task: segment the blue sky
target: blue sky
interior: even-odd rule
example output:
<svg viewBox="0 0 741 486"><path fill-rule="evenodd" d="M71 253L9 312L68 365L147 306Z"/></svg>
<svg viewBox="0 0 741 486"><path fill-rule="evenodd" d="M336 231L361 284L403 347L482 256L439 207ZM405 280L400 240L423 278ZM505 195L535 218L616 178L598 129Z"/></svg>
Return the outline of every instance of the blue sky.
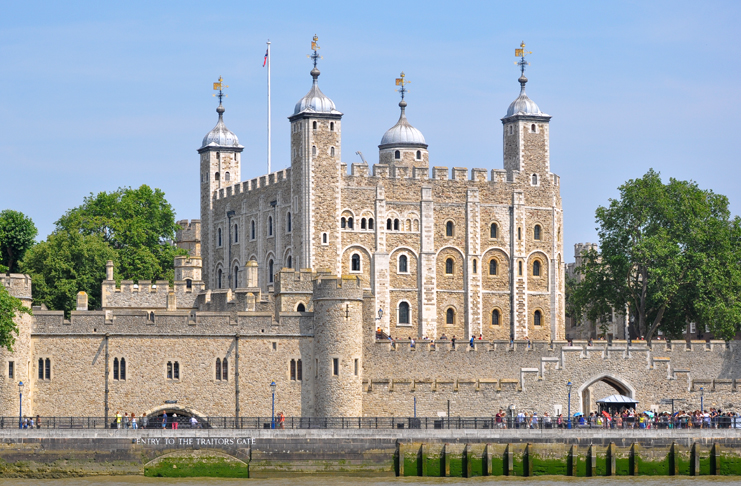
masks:
<svg viewBox="0 0 741 486"><path fill-rule="evenodd" d="M13 208L33 217L42 238L52 231L54 221L90 193L146 184L163 189L181 219L199 218L198 146L217 120L211 85L221 74L229 85L225 121L244 146L242 179L253 178L266 172L266 80L262 62L267 38L272 41L273 170L289 166L289 124L286 118L310 86L309 43L317 33L322 56L320 86L343 113L343 162L353 163L358 149L373 163L381 136L399 117L393 80L403 69L410 83L408 118L428 139L431 166L502 168L501 118L519 90L513 49L524 39L530 51L528 94L551 119L551 168L561 176L566 260L573 260L573 243L597 240L593 211L617 195L617 186L654 168L665 177L696 180L700 186L728 196L733 214L740 213L739 170L741 44L739 2L463 2L326 2L314 0L298 2L5 2L0 23L0 157L2 180L0 209Z"/></svg>

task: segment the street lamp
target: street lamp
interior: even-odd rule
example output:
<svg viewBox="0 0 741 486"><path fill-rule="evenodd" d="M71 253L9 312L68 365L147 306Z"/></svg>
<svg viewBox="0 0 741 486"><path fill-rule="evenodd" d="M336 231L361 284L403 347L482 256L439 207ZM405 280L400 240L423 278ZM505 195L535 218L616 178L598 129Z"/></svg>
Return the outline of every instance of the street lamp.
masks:
<svg viewBox="0 0 741 486"><path fill-rule="evenodd" d="M22 381L18 383L19 393L19 429L22 428L22 394L24 385Z"/></svg>
<svg viewBox="0 0 741 486"><path fill-rule="evenodd" d="M271 428L275 430L275 393L277 385L275 381L272 381L270 385L271 390L272 394L272 403L271 424Z"/></svg>
<svg viewBox="0 0 741 486"><path fill-rule="evenodd" d="M701 397L701 412L704 412L704 387L700 387Z"/></svg>
<svg viewBox="0 0 741 486"><path fill-rule="evenodd" d="M569 381L566 386L567 386L568 394L568 429L572 429L571 416L571 393L572 387L573 385L571 381Z"/></svg>

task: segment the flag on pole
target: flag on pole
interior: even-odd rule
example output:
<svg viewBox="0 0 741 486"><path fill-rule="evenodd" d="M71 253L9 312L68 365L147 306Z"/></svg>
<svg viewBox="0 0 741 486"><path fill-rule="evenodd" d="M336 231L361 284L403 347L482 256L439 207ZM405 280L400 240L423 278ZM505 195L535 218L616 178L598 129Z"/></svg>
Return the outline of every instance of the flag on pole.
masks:
<svg viewBox="0 0 741 486"><path fill-rule="evenodd" d="M265 56L264 57L264 61L263 66L264 68L268 59L268 54L269 50L266 50Z"/></svg>

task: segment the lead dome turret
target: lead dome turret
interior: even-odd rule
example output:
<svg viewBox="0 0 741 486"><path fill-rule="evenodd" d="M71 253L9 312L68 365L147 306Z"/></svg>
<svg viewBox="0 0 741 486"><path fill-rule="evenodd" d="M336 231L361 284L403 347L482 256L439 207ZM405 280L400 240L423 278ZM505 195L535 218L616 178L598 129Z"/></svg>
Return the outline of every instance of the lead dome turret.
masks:
<svg viewBox="0 0 741 486"><path fill-rule="evenodd" d="M238 137L231 131L227 128L223 120L223 114L225 110L221 103L216 110L219 116L217 124L203 139L202 146L201 148L213 147L236 148L243 148L239 143Z"/></svg>
<svg viewBox="0 0 741 486"><path fill-rule="evenodd" d="M544 116L548 116L547 114L543 113L535 102L528 97L525 90L525 86L528 80L523 73L518 80L521 85L521 90L519 95L509 106L505 118L518 115Z"/></svg>
<svg viewBox="0 0 741 486"><path fill-rule="evenodd" d="M402 71L400 78L396 78L396 85L401 87L396 91L400 91L402 97L399 103L400 115L397 123L385 132L379 145L379 161L392 167L421 168L428 167L428 146L422 132L413 126L407 119L406 112L407 103L404 98L407 91L405 85L410 82L405 79L405 75Z"/></svg>
<svg viewBox="0 0 741 486"><path fill-rule="evenodd" d="M310 73L312 75L313 81L310 91L300 100L296 104L294 110L294 115L305 113L330 114L335 115L343 115L336 108L334 102L321 91L318 85L318 79L320 72L315 66Z"/></svg>

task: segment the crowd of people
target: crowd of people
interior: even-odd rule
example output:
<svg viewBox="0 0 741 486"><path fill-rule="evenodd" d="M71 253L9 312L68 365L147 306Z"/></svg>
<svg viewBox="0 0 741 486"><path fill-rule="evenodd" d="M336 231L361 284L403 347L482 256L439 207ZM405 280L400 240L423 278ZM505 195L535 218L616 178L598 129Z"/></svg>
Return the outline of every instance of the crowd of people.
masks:
<svg viewBox="0 0 741 486"><path fill-rule="evenodd" d="M162 416L154 417L148 417L145 412L142 416L137 418L134 413L129 414L125 412L122 416L119 411L115 413L115 428L120 429L157 428L177 430L182 422L186 419L191 428L201 428L201 424L195 416L188 419L185 417L179 417L174 412L170 417L165 411Z"/></svg>
<svg viewBox="0 0 741 486"><path fill-rule="evenodd" d="M546 428L607 428L614 429L619 428L642 429L732 428L741 428L741 415L734 412L724 412L718 409L687 411L654 413L650 411L639 412L631 408L626 408L619 412L591 412L588 416L578 412L569 419L561 414L552 416L547 412L541 415L536 412L520 412L514 416L509 415L501 409L495 416L495 421L497 428L537 429Z"/></svg>

